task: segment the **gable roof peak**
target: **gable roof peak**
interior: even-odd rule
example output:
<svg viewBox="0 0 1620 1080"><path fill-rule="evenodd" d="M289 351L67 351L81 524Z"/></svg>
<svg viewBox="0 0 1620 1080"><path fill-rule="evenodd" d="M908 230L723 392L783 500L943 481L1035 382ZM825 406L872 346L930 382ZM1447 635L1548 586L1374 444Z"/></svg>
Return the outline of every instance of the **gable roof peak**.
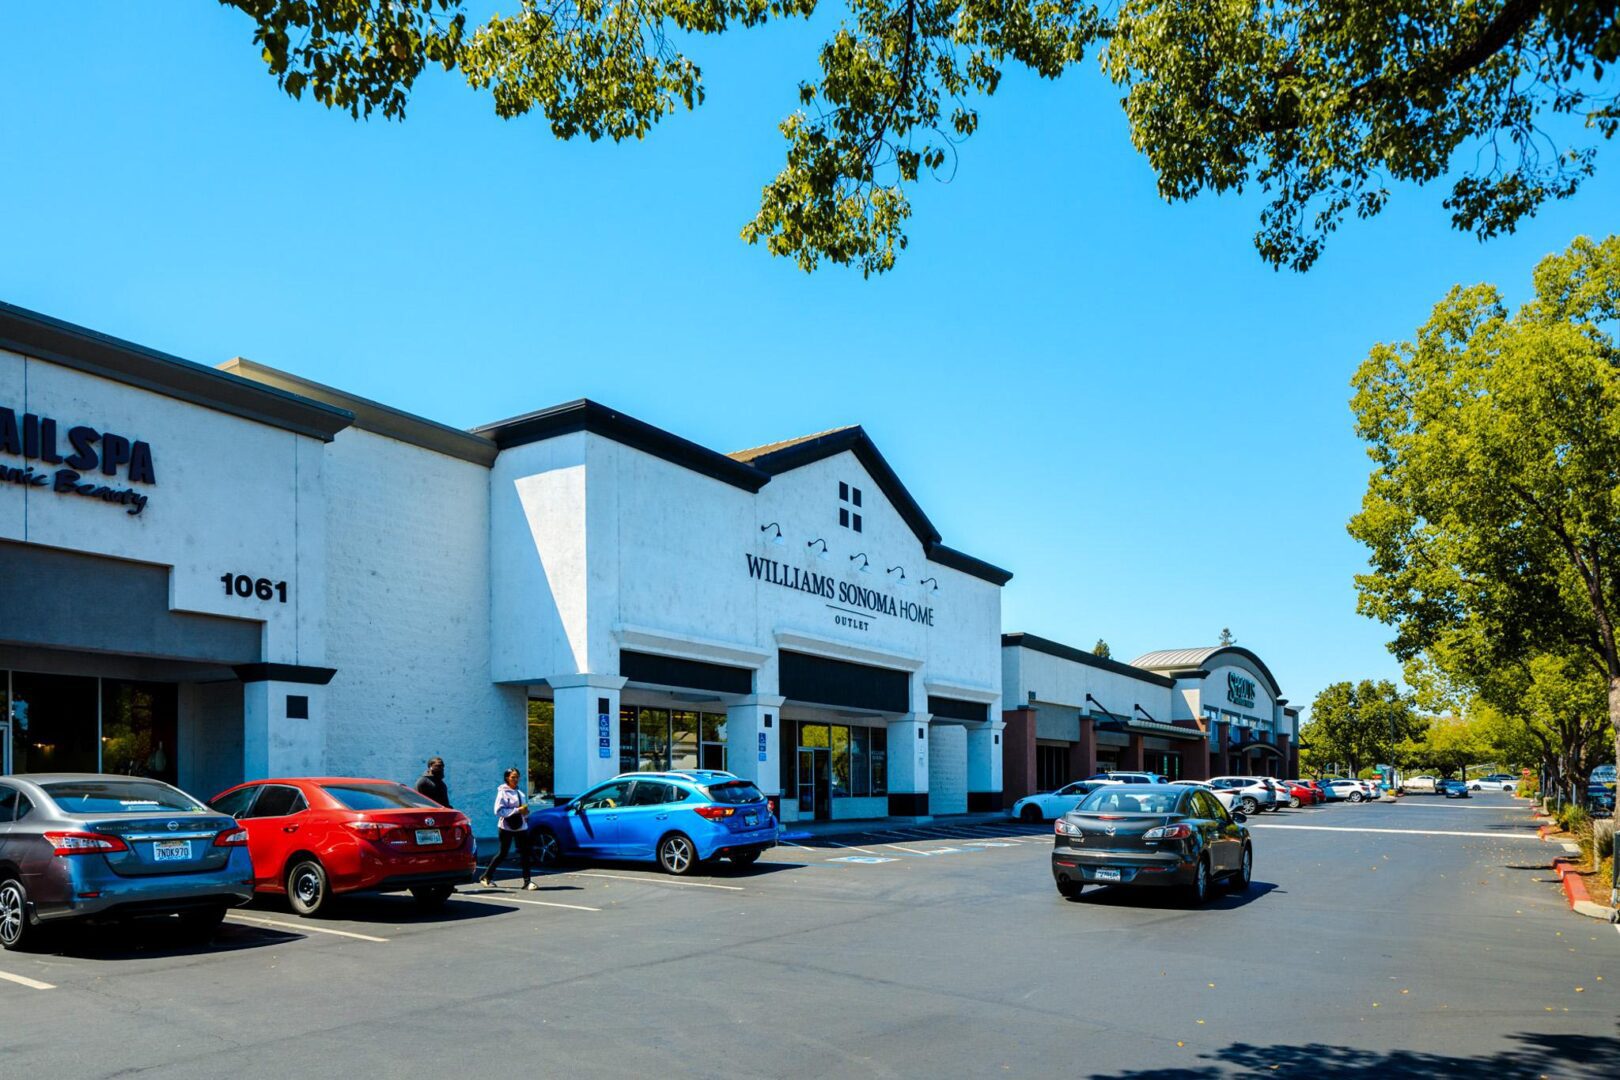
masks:
<svg viewBox="0 0 1620 1080"><path fill-rule="evenodd" d="M807 444L813 444L829 437L845 433L864 432L859 424L838 426L818 432L729 453L727 456L744 463L753 463L758 460L788 449Z"/></svg>

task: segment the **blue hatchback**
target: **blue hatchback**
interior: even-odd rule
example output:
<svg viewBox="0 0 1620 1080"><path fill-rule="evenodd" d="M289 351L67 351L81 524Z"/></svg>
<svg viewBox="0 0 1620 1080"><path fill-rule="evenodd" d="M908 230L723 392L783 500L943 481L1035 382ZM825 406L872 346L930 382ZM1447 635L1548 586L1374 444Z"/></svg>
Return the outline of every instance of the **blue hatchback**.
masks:
<svg viewBox="0 0 1620 1080"><path fill-rule="evenodd" d="M623 773L562 805L530 812L528 822L537 862L543 866L562 857L638 860L654 860L670 874L686 875L706 860L722 857L739 866L749 865L778 841L778 824L758 786L727 772L705 770Z"/></svg>

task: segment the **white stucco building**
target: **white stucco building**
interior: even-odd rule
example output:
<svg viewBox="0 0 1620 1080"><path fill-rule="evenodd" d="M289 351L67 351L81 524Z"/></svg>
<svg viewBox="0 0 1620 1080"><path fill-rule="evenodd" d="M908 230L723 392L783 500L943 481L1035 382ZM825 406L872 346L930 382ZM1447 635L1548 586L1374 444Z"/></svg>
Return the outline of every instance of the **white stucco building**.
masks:
<svg viewBox="0 0 1620 1080"><path fill-rule="evenodd" d="M728 456L586 400L467 431L446 427L244 359L213 369L0 304L0 769L85 768L158 774L204 798L244 777L329 773L414 779L428 755L447 759L453 801L482 823L502 766L527 767L529 784L567 797L622 770L722 765L781 796L784 819L936 815L1001 805L1001 587L1011 575L948 547L862 429L854 426Z"/></svg>

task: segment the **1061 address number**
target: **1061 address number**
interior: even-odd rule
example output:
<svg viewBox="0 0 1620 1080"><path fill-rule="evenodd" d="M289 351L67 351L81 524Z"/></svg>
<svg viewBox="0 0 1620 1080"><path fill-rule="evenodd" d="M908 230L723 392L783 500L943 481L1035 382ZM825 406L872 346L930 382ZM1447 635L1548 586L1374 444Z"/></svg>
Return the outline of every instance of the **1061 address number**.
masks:
<svg viewBox="0 0 1620 1080"><path fill-rule="evenodd" d="M276 599L285 604L288 598L288 586L286 581L274 582L267 578L252 578L244 574L224 573L220 578L226 594L245 599L257 598L264 601Z"/></svg>

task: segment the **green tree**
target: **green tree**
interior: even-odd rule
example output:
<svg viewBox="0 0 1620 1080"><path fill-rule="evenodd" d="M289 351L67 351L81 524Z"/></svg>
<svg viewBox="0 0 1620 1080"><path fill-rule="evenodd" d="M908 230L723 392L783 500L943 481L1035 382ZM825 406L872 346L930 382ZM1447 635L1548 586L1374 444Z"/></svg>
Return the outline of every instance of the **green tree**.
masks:
<svg viewBox="0 0 1620 1080"><path fill-rule="evenodd" d="M1111 653L1110 648L1104 639L1099 638L1092 651L1093 654L1101 658L1111 658Z"/></svg>
<svg viewBox="0 0 1620 1080"><path fill-rule="evenodd" d="M1492 759L1495 753L1487 727L1473 718L1447 716L1430 718L1426 729L1397 748L1396 757L1402 765L1430 769L1444 776L1462 772L1468 765Z"/></svg>
<svg viewBox="0 0 1620 1080"><path fill-rule="evenodd" d="M1410 699L1388 680L1364 680L1354 684L1347 681L1331 684L1318 693L1311 707L1309 721L1301 726L1300 741L1307 749L1307 761L1319 771L1338 764L1355 776L1363 767L1391 761L1398 746L1424 729Z"/></svg>
<svg viewBox="0 0 1620 1080"><path fill-rule="evenodd" d="M925 174L949 176L962 143L978 129L980 102L996 92L1009 64L1056 79L1100 42L1103 71L1121 88L1134 143L1147 155L1167 200L1258 187L1269 195L1255 244L1273 265L1307 269L1346 213L1369 216L1384 208L1392 181L1428 183L1465 164L1445 201L1457 227L1488 237L1507 231L1549 199L1568 197L1593 170L1595 149L1561 140L1543 125L1548 114L1573 114L1604 139L1614 136L1620 118L1601 81L1620 49L1613 0L1279 0L1270 3L1128 0L1106 6L1075 0L846 0L837 27L818 49L819 74L798 84L799 109L780 123L787 157L742 235L810 271L823 261L857 266L867 275L889 270L906 242L910 187ZM512 0L514 11L469 28L466 0L219 0L251 17L262 59L285 92L360 116L402 117L415 80L429 67L458 71L508 118L539 110L559 138L642 138L663 117L704 101L701 67L680 49L713 35L814 14L817 0Z"/></svg>
<svg viewBox="0 0 1620 1080"><path fill-rule="evenodd" d="M1218 644L1223 647L1235 644L1236 640L1230 629L1223 627L1218 637Z"/></svg>
<svg viewBox="0 0 1620 1080"><path fill-rule="evenodd" d="M1395 627L1391 651L1408 662L1426 653L1458 681L1476 688L1502 709L1501 677L1563 671L1557 682L1579 687L1567 665L1579 662L1602 681L1610 724L1620 712L1620 667L1614 602L1620 591L1620 358L1611 329L1620 317L1620 237L1596 243L1583 238L1537 265L1534 298L1511 316L1493 287L1454 288L1411 342L1377 346L1355 375L1352 408L1374 464L1361 510L1349 523L1350 533L1369 547L1371 572L1357 576L1358 609ZM1574 709L1572 693L1561 693L1544 707L1549 713Z"/></svg>

